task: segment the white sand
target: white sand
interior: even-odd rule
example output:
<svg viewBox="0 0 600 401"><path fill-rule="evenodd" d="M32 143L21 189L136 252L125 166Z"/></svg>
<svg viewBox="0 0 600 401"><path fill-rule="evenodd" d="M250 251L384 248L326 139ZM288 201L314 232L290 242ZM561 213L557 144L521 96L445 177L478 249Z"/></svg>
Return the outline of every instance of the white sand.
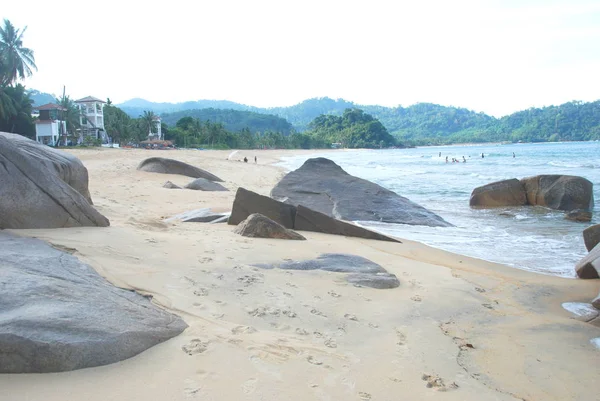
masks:
<svg viewBox="0 0 600 401"><path fill-rule="evenodd" d="M303 232L308 241L252 239L233 234L233 227L224 224L164 223L162 219L188 210L207 207L220 211L229 211L238 185L266 195L284 173L270 164L283 154L295 154L299 151L239 151L233 157L251 159L249 164L226 160L231 151L153 151L120 149L74 150L90 171L90 190L97 209L111 220L111 227L13 231L21 235L41 238L61 247L76 248L75 254L116 285L153 295L155 303L182 316L190 327L181 335L128 360L107 366L57 374L0 375L0 400L22 401L109 400L444 400L600 400L600 352L590 340L600 336L600 328L574 319L561 306L562 302L589 302L598 292L598 280L575 280L539 275L449 253L408 241L397 244ZM253 269L252 264L314 257L327 252L345 252L367 257L398 276L402 286L391 291L353 287L337 273ZM231 192L207 192L161 188L167 180L183 186L192 178L139 172L135 168L142 159L153 156L171 157L197 165L223 178Z"/></svg>

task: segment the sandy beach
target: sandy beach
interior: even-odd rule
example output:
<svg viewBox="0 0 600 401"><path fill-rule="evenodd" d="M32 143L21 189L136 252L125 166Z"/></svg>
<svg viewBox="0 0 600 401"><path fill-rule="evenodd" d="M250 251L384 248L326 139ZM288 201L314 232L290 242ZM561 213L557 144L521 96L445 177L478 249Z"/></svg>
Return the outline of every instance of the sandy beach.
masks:
<svg viewBox="0 0 600 401"><path fill-rule="evenodd" d="M165 218L197 208L229 212L238 186L266 195L286 172L273 165L280 157L309 151L240 151L229 161L230 151L154 151L135 149L81 149L68 151L80 158L90 172L90 192L97 210L110 219L111 227L11 231L19 235L43 239L85 261L113 284L153 296L154 303L181 316L190 327L180 335L127 360L107 366L53 374L0 375L0 400L12 401L117 400L431 400L600 400L600 352L589 341L600 336L600 328L574 318L560 306L564 302L588 302L598 294L598 280L576 280L536 274L439 250L414 242L393 243L305 232L306 242L247 238L233 233L233 227L225 224L164 222ZM313 258L328 252L356 254L370 259L397 276L401 287L387 290L354 287L337 274L319 271L260 270L254 264ZM182 186L193 180L188 177L136 171L139 162L152 156L170 157L198 166L222 178L229 192L208 192L162 188L166 180ZM237 161L246 155L250 163Z"/></svg>

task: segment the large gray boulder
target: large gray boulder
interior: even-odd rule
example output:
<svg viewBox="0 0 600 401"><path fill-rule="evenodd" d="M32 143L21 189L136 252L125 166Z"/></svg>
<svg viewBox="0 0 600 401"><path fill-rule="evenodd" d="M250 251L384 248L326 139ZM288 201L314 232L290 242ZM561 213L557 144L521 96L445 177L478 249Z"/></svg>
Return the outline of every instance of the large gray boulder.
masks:
<svg viewBox="0 0 600 401"><path fill-rule="evenodd" d="M204 178L198 178L193 181L185 186L185 188L194 190L209 191L228 191L228 189L216 182L211 181Z"/></svg>
<svg viewBox="0 0 600 401"><path fill-rule="evenodd" d="M600 245L596 245L587 255L578 262L575 268L577 274L579 278L586 279L593 279L600 278Z"/></svg>
<svg viewBox="0 0 600 401"><path fill-rule="evenodd" d="M360 256L348 254L339 254L329 253L321 255L316 259L297 261L284 261L277 264L258 264L257 267L269 269L276 268L290 270L321 270L342 273L349 273L346 277L347 281L353 284L373 288L382 289L397 288L400 284L396 276L389 273L380 265Z"/></svg>
<svg viewBox="0 0 600 401"><path fill-rule="evenodd" d="M234 230L234 232L243 236L257 238L269 238L295 240L305 240L306 238L292 230L286 228L274 221L263 215L258 213L255 213L250 215L247 219L240 223Z"/></svg>
<svg viewBox="0 0 600 401"><path fill-rule="evenodd" d="M88 171L79 159L75 156L39 143L20 135L2 132L0 132L0 137L6 139L10 142L26 157L42 167L44 171L54 172L59 178L78 192L91 204L93 203L91 197L88 187ZM0 146L0 155L4 154L7 150Z"/></svg>
<svg viewBox="0 0 600 401"><path fill-rule="evenodd" d="M587 210L575 209L577 210L570 211L565 213L564 218L567 220L578 222L590 222L592 218L592 212Z"/></svg>
<svg viewBox="0 0 600 401"><path fill-rule="evenodd" d="M524 186L526 193L528 204L547 207L553 209L568 211L579 209L586 210L591 210L594 204L593 193L593 184L588 180L582 177L565 175L540 175L532 177L524 178L520 180Z"/></svg>
<svg viewBox="0 0 600 401"><path fill-rule="evenodd" d="M491 183L480 187L475 188L472 192L470 199L470 207L495 207L518 206L522 206L527 204L527 199L524 186L518 179L510 179Z"/></svg>
<svg viewBox="0 0 600 401"><path fill-rule="evenodd" d="M296 210L294 226L295 230L319 232L330 234L378 240L394 242L399 242L401 241L350 223L335 219L327 215L314 211L303 206L299 205Z"/></svg>
<svg viewBox="0 0 600 401"><path fill-rule="evenodd" d="M590 251L600 242L600 224L596 224L587 228L583 231L583 236L585 245L587 250Z"/></svg>
<svg viewBox="0 0 600 401"><path fill-rule="evenodd" d="M598 309L600 309L600 292L599 295L595 298L591 302L594 307Z"/></svg>
<svg viewBox="0 0 600 401"><path fill-rule="evenodd" d="M156 173L182 175L197 178L204 178L211 181L219 182L223 182L223 180L207 171L177 160L158 157L152 157L141 162L137 168L137 170Z"/></svg>
<svg viewBox="0 0 600 401"><path fill-rule="evenodd" d="M295 206L300 205L335 218L350 221L374 221L415 225L447 227L452 225L439 216L401 196L372 182L350 175L331 160L324 158L314 158L308 160L298 169L287 174L271 191L271 197Z"/></svg>
<svg viewBox="0 0 600 401"><path fill-rule="evenodd" d="M293 229L296 210L295 207L245 189L241 187L237 190L232 209L231 215L227 224L236 225L240 223L253 213L259 213L271 219L289 229Z"/></svg>
<svg viewBox="0 0 600 401"><path fill-rule="evenodd" d="M115 287L73 256L53 248L43 241L17 237L6 232L0 232L0 373L38 373L67 371L109 364L129 358L182 332L188 326L180 318L155 306L146 298L134 292Z"/></svg>
<svg viewBox="0 0 600 401"><path fill-rule="evenodd" d="M104 227L109 225L108 219L95 210L89 202L89 192L87 188L87 172L77 159L50 148L44 149L39 144L26 138L17 138L13 135L4 134L0 136L0 229L56 228L86 226L99 226ZM72 187L69 182L79 187L79 191Z"/></svg>

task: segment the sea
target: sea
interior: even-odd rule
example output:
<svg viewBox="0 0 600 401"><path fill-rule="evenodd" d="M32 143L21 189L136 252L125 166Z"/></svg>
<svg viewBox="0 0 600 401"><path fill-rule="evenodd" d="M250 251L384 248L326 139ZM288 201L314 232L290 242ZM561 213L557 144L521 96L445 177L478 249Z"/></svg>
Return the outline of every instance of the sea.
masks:
<svg viewBox="0 0 600 401"><path fill-rule="evenodd" d="M469 198L474 188L496 181L513 178L521 178L543 174L558 174L582 176L594 183L594 198L600 203L600 142L569 142L560 143L495 144L423 147L404 149L324 151L306 156L284 157L279 165L291 171L301 166L310 157L325 157L331 159L349 173L376 183L403 196L436 213L455 226L443 228L372 222L355 222L386 234L420 242L441 249L534 272L565 277L575 277L574 266L587 253L581 232L590 225L600 223L600 204L596 203L591 224L566 220L563 212L540 207L512 207L488 209L473 209L469 207ZM466 162L452 163L452 158L463 161L463 155Z"/></svg>

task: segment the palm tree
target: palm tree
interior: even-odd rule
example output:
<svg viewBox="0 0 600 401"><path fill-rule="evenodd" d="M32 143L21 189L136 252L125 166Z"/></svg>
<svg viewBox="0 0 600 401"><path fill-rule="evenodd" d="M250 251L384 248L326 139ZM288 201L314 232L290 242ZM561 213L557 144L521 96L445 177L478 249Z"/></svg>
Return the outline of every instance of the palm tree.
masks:
<svg viewBox="0 0 600 401"><path fill-rule="evenodd" d="M77 135L77 131L81 126L81 120L86 118L82 112L79 106L67 95L66 96L63 91L63 96L56 99L58 105L59 105L64 109L61 113L61 119L66 122L67 133L64 133L65 136L69 136L73 139L75 139Z"/></svg>
<svg viewBox="0 0 600 401"><path fill-rule="evenodd" d="M23 43L22 39L27 27L22 30L16 29L8 19L4 19L4 26L0 28L0 85L9 85L19 79L23 79L32 75L32 69L37 70L35 63L34 53L31 49L23 47Z"/></svg>
<svg viewBox="0 0 600 401"><path fill-rule="evenodd" d="M153 111L144 111L144 113L140 118L142 125L148 134L148 136L152 136L152 133L156 132L156 122L155 120L157 116L156 115Z"/></svg>

